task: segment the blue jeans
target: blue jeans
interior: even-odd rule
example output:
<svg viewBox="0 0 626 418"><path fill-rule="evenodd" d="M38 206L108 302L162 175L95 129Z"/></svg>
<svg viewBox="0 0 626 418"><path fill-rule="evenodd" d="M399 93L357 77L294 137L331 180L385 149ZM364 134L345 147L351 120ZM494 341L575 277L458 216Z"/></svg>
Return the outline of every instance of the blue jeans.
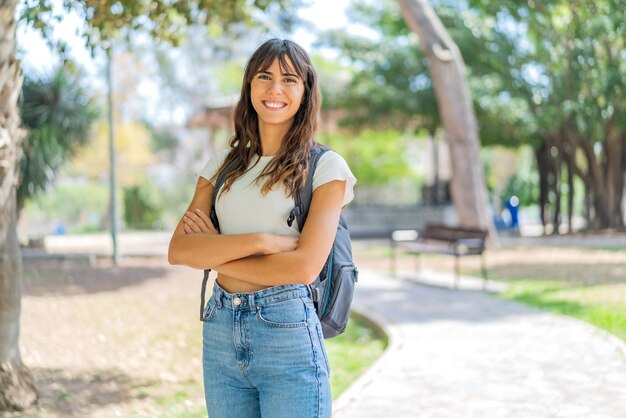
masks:
<svg viewBox="0 0 626 418"><path fill-rule="evenodd" d="M276 286L255 292L231 294L222 289L216 281L204 312L203 339L203 364L205 399L210 418L236 417L241 418L265 417L278 418L322 418L331 417L332 402L329 378L330 371L320 323L315 311L309 288L301 283Z"/></svg>

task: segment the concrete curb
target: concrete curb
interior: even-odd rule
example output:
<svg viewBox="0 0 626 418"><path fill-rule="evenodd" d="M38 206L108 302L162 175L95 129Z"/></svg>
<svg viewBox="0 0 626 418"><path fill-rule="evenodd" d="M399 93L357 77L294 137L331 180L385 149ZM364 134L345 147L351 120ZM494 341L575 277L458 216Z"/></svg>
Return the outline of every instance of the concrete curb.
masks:
<svg viewBox="0 0 626 418"><path fill-rule="evenodd" d="M382 315L371 312L365 313L363 309L354 307L350 310L358 316L375 325L385 336L387 340L387 347L380 357L339 396L333 403L333 415L340 413L344 410L348 410L357 397L365 387L372 383L379 374L383 372L388 358L398 354L402 343L403 337L396 331L389 327L390 320L382 317Z"/></svg>

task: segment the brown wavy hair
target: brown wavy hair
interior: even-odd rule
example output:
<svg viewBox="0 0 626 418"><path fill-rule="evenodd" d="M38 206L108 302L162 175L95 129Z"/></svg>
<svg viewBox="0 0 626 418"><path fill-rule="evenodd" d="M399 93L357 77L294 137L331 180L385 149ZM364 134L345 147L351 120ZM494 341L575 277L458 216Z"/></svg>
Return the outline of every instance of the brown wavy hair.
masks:
<svg viewBox="0 0 626 418"><path fill-rule="evenodd" d="M245 174L251 161L255 155L262 156L262 147L258 127L258 116L251 102L251 81L257 73L268 69L277 57L281 68L287 72L295 72L304 82L304 93L300 106L294 117L293 124L281 143L281 147L276 155L257 177L257 185L263 178L267 178L261 190L262 195L266 194L278 183L282 184L289 197L293 198L297 190L302 187L306 181L309 165L310 149L317 145L314 136L318 127L318 120L321 104L321 95L315 70L309 57L304 49L291 40L271 39L262 44L253 54L248 61L245 70L240 97L233 114L235 133L229 142L230 150L221 166L210 180L212 182L232 161L237 161L236 165L226 176L221 193L227 192L235 180ZM290 68L287 62L287 56L295 68Z"/></svg>

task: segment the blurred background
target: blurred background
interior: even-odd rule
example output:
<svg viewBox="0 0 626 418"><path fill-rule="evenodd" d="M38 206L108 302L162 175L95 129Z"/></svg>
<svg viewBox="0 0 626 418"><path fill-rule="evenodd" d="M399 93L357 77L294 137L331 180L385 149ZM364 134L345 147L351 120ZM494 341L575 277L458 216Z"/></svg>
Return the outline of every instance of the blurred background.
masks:
<svg viewBox="0 0 626 418"><path fill-rule="evenodd" d="M290 38L308 50L318 73L323 97L319 141L343 155L358 180L354 199L344 211L351 231L356 265L377 275L408 279L447 290L461 276L461 285L475 290L483 273L480 256L463 258L460 270L450 256L431 254L414 261L413 253L395 253L391 237L406 237L430 224L473 225L494 231L484 258L495 296L586 321L626 342L626 112L626 9L620 0L586 2L544 1L430 0L442 28L429 39L409 28L406 11L392 0L118 1L27 0L0 5L0 19L17 18L15 52L25 78L17 99L22 129L16 229L24 272L2 265L0 304L0 355L17 352L18 340L24 363L31 370L39 391L39 404L25 412L0 412L1 417L205 417L200 370L201 341L196 309L201 274L166 262L170 235L191 201L199 170L213 154L227 147L232 132L231 111L238 98L246 58L267 38ZM338 396L381 355L389 341L382 329L365 317L353 316L346 334L327 343L333 374L333 396ZM448 85L461 102L467 97L467 113L457 117L476 129L446 134L441 93L432 74L434 59L421 48L432 44L435 58L448 61L458 47L462 78ZM493 312L488 305L476 305L459 303L472 312ZM486 214L467 219L473 204ZM0 81L8 80L7 66L0 65ZM428 300L446 307L447 296ZM479 186L462 186L471 177Z"/></svg>
<svg viewBox="0 0 626 418"><path fill-rule="evenodd" d="M112 69L118 205L121 231L171 231L186 207L195 185L196 173L211 154L225 147L232 132L229 112L237 98L245 59L263 40L273 36L293 38L310 52L320 76L324 100L320 140L344 155L359 181L354 202L346 209L354 236L383 236L393 229L416 227L427 221L457 222L450 194L450 158L429 73L416 35L409 31L395 2L339 1L294 2L288 9L260 13L254 26L241 22L223 31L197 24L184 26L178 47L152 38L145 28L123 29L123 39L112 40ZM477 1L440 1L432 3L463 55L479 129L482 161L492 217L498 230L524 235L557 234L604 229L623 230L624 207L623 114L624 50L618 39L624 24L604 15L590 22L571 7L559 4L546 11L506 4L496 8ZM85 47L85 22L78 12L56 4L49 13L61 18L44 41L41 32L23 20L18 29L18 52L26 78L21 104L24 123L31 129L23 147L33 151L22 164L24 181L20 187L19 241L32 245L53 235L106 232L110 225L106 58L102 50ZM373 206L381 217L374 222L367 214ZM46 141L47 148L32 149L36 141ZM50 43L63 43L62 56Z"/></svg>

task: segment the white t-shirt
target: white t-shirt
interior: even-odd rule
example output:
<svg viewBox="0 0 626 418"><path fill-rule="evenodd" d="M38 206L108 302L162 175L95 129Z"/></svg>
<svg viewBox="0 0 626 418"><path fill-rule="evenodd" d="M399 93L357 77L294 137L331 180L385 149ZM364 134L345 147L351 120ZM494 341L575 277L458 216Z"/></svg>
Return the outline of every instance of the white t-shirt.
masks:
<svg viewBox="0 0 626 418"><path fill-rule="evenodd" d="M296 219L290 228L286 222L291 211L294 207L294 199L287 196L284 186L276 184L264 197L261 193L261 188L267 178L265 176L257 185L254 181L274 156L254 156L251 162L253 166L259 158L260 160L255 166L232 184L230 190L226 193L218 196L215 209L218 217L222 234L236 234L260 232L266 232L283 235L300 236ZM313 178L313 191L321 185L334 180L346 180L346 185L342 207L348 204L353 198L353 188L357 181L343 158L336 152L329 150L320 157ZM229 149L225 149L215 154L204 166L198 174L208 180L215 174L227 156Z"/></svg>

